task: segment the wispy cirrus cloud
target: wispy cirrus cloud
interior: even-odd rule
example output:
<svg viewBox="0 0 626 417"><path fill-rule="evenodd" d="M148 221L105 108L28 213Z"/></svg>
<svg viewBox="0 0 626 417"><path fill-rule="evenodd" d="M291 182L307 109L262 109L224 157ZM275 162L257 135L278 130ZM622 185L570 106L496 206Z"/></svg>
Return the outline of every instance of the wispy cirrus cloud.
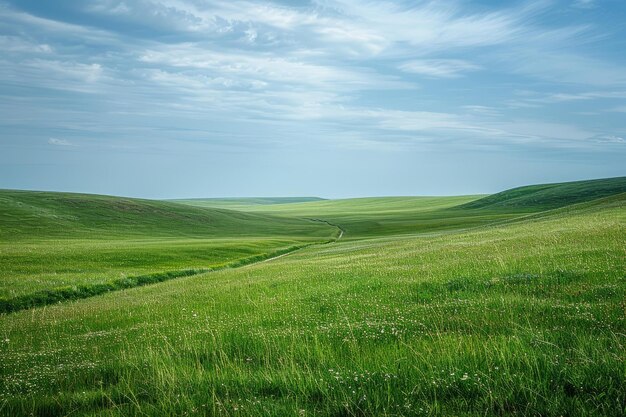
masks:
<svg viewBox="0 0 626 417"><path fill-rule="evenodd" d="M65 139L53 138L49 138L48 140L48 144L56 146L74 146L71 142Z"/></svg>
<svg viewBox="0 0 626 417"><path fill-rule="evenodd" d="M614 135L610 135L602 134L601 135L597 135L590 138L590 140L600 143L617 144L626 144L626 139L622 137Z"/></svg>
<svg viewBox="0 0 626 417"><path fill-rule="evenodd" d="M49 54L53 52L51 46L45 43L37 43L18 36L0 36L0 49L6 53L42 54Z"/></svg>
<svg viewBox="0 0 626 417"><path fill-rule="evenodd" d="M18 102L43 114L41 95L59 107L72 105L70 95L53 96L52 90L81 95L81 113L65 112L66 126L101 132L125 132L129 138L146 123L148 115L158 115L162 124L195 126L188 131L176 131L176 141L219 125L224 132L235 132L233 125L245 121L258 127L254 132L258 140L271 142L276 126L289 131L321 129L340 141L348 136L353 144L357 137L388 143L388 138L411 134L450 146L454 143L507 142L561 146L569 140L577 148L588 137L611 135L562 112L554 119L533 110L543 107L610 101L615 109L625 97L620 92L626 82L622 61L592 54L585 48L608 36L600 26L584 21L554 20L555 7L551 2L533 1L487 8L459 2L322 0L292 4L267 1L109 0L59 5L71 9L71 19L22 8L17 1L4 1L0 11L0 21L10 30L0 38L0 48L12 58L0 61L0 81L15 88L42 89L35 95L22 97ZM541 85L541 93L521 97L513 92L530 83ZM232 133L232 144L247 144L242 135ZM151 128L154 134L170 137L172 130ZM625 128L612 126L618 136Z"/></svg>
<svg viewBox="0 0 626 417"><path fill-rule="evenodd" d="M454 78L461 77L466 72L479 70L481 67L470 62L457 59L423 59L409 61L399 66L399 68L403 71L429 77L440 78Z"/></svg>
<svg viewBox="0 0 626 417"><path fill-rule="evenodd" d="M296 57L290 59L279 56L254 53L212 51L192 43L185 43L162 47L157 50L147 50L139 55L139 60L145 63L173 68L200 70L210 74L218 74L240 79L266 80L281 84L288 83L303 85L309 84L314 85L326 84L336 89L346 86L352 86L356 88L386 88L393 87L394 77L382 75L370 70L354 66L344 67L319 63L312 63ZM400 86L401 82L395 85Z"/></svg>

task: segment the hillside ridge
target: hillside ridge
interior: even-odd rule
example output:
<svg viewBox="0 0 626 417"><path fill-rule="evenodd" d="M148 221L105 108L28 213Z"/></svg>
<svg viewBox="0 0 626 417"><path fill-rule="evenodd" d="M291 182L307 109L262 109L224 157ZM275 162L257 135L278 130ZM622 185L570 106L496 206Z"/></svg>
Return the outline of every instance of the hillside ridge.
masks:
<svg viewBox="0 0 626 417"><path fill-rule="evenodd" d="M84 237L95 238L104 236L131 235L158 237L169 236L202 237L264 235L278 234L287 227L298 229L303 228L310 228L310 223L301 219L280 218L266 214L241 212L224 208L194 207L173 202L91 194L56 192L13 190L0 190L0 238L9 239Z"/></svg>
<svg viewBox="0 0 626 417"><path fill-rule="evenodd" d="M533 185L523 186L510 189L497 193L460 205L459 208L475 209L488 208L517 208L540 209L552 209L593 200L626 192L626 177L615 177L611 178Z"/></svg>

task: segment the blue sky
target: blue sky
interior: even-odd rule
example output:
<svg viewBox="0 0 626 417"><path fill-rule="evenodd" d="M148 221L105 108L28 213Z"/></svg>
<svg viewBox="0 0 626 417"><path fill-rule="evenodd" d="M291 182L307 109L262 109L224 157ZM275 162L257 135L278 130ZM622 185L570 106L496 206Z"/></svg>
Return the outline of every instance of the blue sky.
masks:
<svg viewBox="0 0 626 417"><path fill-rule="evenodd" d="M626 0L450 1L284 0L266 1L212 0L10 0L0 0L0 188L60 190L160 198L238 196L299 196L343 197L377 195L436 195L492 192L523 184L626 175Z"/></svg>

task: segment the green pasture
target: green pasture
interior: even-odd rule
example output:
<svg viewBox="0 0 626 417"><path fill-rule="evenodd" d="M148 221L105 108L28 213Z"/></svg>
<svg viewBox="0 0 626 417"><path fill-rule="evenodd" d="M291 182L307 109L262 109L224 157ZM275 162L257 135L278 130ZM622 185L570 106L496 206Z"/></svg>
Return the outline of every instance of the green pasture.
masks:
<svg viewBox="0 0 626 417"><path fill-rule="evenodd" d="M100 284L130 276L182 270L212 268L278 251L328 240L337 235L337 228L315 221L246 213L228 210L192 207L168 202L80 194L0 190L0 301L40 291L82 285Z"/></svg>
<svg viewBox="0 0 626 417"><path fill-rule="evenodd" d="M263 211L252 209L240 216L260 216L310 231L299 242L319 242L279 258L112 292L84 299L0 315L0 415L153 416L205 415L228 416L483 416L487 415L616 416L626 415L625 324L626 274L626 178L579 185L533 189L488 197L367 199L263 205ZM40 247L34 251L53 253L42 265L53 261L55 249L69 267L88 262L94 273L110 263L112 275L131 266L140 269L151 263L166 269L187 258L191 267L202 263L205 244L242 257L259 245L261 250L293 244L296 236L235 239L221 238L166 240L107 238L97 242L71 238L66 248L52 246L56 240L29 238L14 231L20 239L2 241L17 248L14 255L2 255L17 270L22 269L24 283L37 276L17 260L22 242ZM140 253L128 264L114 264L121 247ZM346 230L346 238L336 240L338 228L305 218L323 219Z"/></svg>

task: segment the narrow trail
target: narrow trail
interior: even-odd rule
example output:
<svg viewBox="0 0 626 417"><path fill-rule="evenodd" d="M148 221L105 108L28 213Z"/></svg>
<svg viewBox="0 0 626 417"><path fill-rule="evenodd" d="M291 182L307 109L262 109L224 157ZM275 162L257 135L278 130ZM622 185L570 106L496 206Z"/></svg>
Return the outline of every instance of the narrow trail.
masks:
<svg viewBox="0 0 626 417"><path fill-rule="evenodd" d="M334 227L339 230L339 235L333 240L325 242L320 243L316 243L298 248L292 251L275 256L264 260L246 265L244 266L250 266L275 260L286 256L294 253L302 249L318 245L326 245L330 244L335 243L341 239L344 234L344 230L339 226L335 224L329 222L325 220L313 218L305 218L305 220L309 220L311 221L324 223L330 226Z"/></svg>
<svg viewBox="0 0 626 417"><path fill-rule="evenodd" d="M335 242L339 240L343 237L345 231L342 227L336 224L330 222L326 220L315 218L304 218L305 220L309 220L311 221L324 223L339 230L340 232L338 236L335 240Z"/></svg>
<svg viewBox="0 0 626 417"><path fill-rule="evenodd" d="M230 269L236 269L259 264L275 260L309 247L335 243L343 237L344 231L341 227L321 219L308 218L307 220L324 223L337 229L340 233L330 240L290 247L276 251L247 258L235 260L227 264L221 266L199 269L190 269L164 272L138 276L132 276L104 283L98 283L69 287L56 288L23 295L8 299L0 299L0 314L5 314L77 300L89 298L111 292L118 291L155 284L183 277L187 277Z"/></svg>

